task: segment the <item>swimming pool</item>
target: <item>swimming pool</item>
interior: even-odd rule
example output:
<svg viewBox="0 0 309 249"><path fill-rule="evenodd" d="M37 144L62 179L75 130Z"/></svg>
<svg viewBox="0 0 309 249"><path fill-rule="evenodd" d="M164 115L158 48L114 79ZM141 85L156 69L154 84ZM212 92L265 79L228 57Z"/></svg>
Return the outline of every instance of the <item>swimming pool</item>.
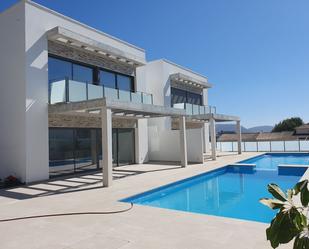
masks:
<svg viewBox="0 0 309 249"><path fill-rule="evenodd" d="M268 165L265 170L261 167L245 166L233 166L231 165L193 177L189 178L127 198L121 201L136 203L136 204L183 211L219 216L263 222L270 222L276 212L259 203L259 199L263 197L271 197L267 190L267 184L272 183L276 183L284 190L293 187L295 183L299 181L307 168L296 167L289 171L289 175L283 175L276 169L274 162L271 167ZM255 161L266 159L257 157L249 160L257 160ZM275 160L265 161L272 162L277 161L277 156ZM287 159L283 158L285 163ZM269 170L270 167L275 170ZM267 154L268 157L273 155Z"/></svg>
<svg viewBox="0 0 309 249"><path fill-rule="evenodd" d="M262 169L277 170L279 164L300 165L309 165L309 153L290 153L286 154L280 153L267 153L262 155L245 160L240 162L241 163L256 164L256 168L258 169Z"/></svg>

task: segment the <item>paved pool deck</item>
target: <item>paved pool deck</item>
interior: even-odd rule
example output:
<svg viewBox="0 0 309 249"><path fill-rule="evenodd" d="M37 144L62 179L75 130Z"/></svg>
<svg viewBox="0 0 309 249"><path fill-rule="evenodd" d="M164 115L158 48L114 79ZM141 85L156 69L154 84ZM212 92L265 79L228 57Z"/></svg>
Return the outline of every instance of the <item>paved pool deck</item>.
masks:
<svg viewBox="0 0 309 249"><path fill-rule="evenodd" d="M101 248L112 249L116 248L127 249L149 249L153 248L180 249L217 249L221 248L256 249L271 248L265 237L266 224L235 219L176 211L151 207L134 205L130 211L117 214L68 216L32 219L0 223L0 249L7 249L19 248L28 249L97 249ZM125 166L116 168L114 172L115 180L111 188L101 188L102 173L94 173L57 179L22 187L0 191L0 219L24 216L58 213L93 211L113 211L129 208L131 204L118 202L118 200L157 187L192 176L258 155L263 153L244 153L240 155L230 154L218 157L217 161L208 161L203 164L190 165L186 168L182 168L176 164L151 163L147 164ZM279 247L291 249L291 245Z"/></svg>

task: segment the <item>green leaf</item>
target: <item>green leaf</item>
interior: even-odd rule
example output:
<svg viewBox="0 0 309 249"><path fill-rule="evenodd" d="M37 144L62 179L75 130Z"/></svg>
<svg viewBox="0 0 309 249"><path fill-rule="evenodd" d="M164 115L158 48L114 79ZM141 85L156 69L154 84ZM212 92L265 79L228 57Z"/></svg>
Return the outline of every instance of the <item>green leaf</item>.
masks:
<svg viewBox="0 0 309 249"><path fill-rule="evenodd" d="M263 198L259 200L262 204L267 206L272 209L278 209L283 207L284 203L285 202L279 201L281 200L267 198Z"/></svg>
<svg viewBox="0 0 309 249"><path fill-rule="evenodd" d="M287 197L285 193L279 188L279 186L273 183L272 183L268 185L268 191L277 199L283 201L287 201Z"/></svg>
<svg viewBox="0 0 309 249"><path fill-rule="evenodd" d="M301 193L301 190L305 187L307 187L308 181L309 180L306 180L299 182L294 186L293 191L294 189L294 194L297 195L300 191Z"/></svg>
<svg viewBox="0 0 309 249"><path fill-rule="evenodd" d="M300 231L305 230L303 229L307 228L307 217L302 213L299 214L301 215L297 215L294 220L294 223L297 229Z"/></svg>
<svg viewBox="0 0 309 249"><path fill-rule="evenodd" d="M293 249L308 249L309 247L309 239L308 235L309 234L305 235L302 233L300 233L295 239Z"/></svg>
<svg viewBox="0 0 309 249"><path fill-rule="evenodd" d="M309 202L309 195L308 186L307 188L308 183L306 183L304 187L301 190L301 202L304 207L307 207Z"/></svg>
<svg viewBox="0 0 309 249"><path fill-rule="evenodd" d="M296 219L301 220L302 218L298 217L301 215L294 206L288 212L284 212L280 211L271 222L271 223L270 227L266 229L267 240L270 240L272 248L277 248L280 244L284 244L290 242L294 237L298 235L300 231L295 225L298 222L294 220Z"/></svg>

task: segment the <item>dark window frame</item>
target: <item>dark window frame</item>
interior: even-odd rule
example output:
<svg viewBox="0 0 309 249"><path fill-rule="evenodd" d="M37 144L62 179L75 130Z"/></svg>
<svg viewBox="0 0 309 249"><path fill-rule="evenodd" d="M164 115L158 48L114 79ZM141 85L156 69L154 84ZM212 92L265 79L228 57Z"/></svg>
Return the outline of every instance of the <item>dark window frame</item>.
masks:
<svg viewBox="0 0 309 249"><path fill-rule="evenodd" d="M199 99L200 104L196 104L194 105L198 105L202 106L203 104L203 94L200 94L189 91L174 87L171 86L171 107L176 103L173 103L173 96L172 92L174 88L177 91L181 91L183 94L184 99L185 97L185 102L183 103L193 104L190 102L188 102L188 94L199 95L199 97L200 101Z"/></svg>
<svg viewBox="0 0 309 249"><path fill-rule="evenodd" d="M48 57L57 59L72 63L71 67L71 76L70 76L73 80L73 64L78 64L76 65L84 66L90 68L92 68L93 76L93 82L87 82L96 85L100 85L100 71L105 71L111 73L113 73L115 76L116 88L114 89L120 89L118 88L117 75L119 75L124 76L130 78L131 84L131 92L135 92L135 83L134 79L135 77L131 75L129 75L115 71L106 68L98 67L100 66L89 65L89 64L78 61L68 58L57 55L50 53L48 53ZM50 83L49 79L48 80Z"/></svg>

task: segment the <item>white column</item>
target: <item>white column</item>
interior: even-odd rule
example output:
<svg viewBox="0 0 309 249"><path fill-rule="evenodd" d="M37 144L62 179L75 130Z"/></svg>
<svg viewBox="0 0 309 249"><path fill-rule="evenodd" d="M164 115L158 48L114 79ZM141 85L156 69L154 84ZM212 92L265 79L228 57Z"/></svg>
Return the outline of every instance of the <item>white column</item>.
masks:
<svg viewBox="0 0 309 249"><path fill-rule="evenodd" d="M91 152L92 164L97 164L98 159L97 152L96 134L96 130L92 129L91 132Z"/></svg>
<svg viewBox="0 0 309 249"><path fill-rule="evenodd" d="M103 107L101 111L102 133L102 146L103 168L103 185L104 187L108 187L112 185L112 154L112 116L111 109L109 109L105 107Z"/></svg>
<svg viewBox="0 0 309 249"><path fill-rule="evenodd" d="M210 130L211 140L211 145L212 159L215 160L216 160L216 132L215 121L213 117L211 117L210 120L210 128L209 126Z"/></svg>
<svg viewBox="0 0 309 249"><path fill-rule="evenodd" d="M206 153L209 151L209 125L208 123L204 123L203 126L203 152Z"/></svg>
<svg viewBox="0 0 309 249"><path fill-rule="evenodd" d="M238 150L238 154L241 154L242 153L241 142L242 138L241 140L241 128L240 121L236 121L236 130L237 136Z"/></svg>
<svg viewBox="0 0 309 249"><path fill-rule="evenodd" d="M187 161L187 149L186 132L186 121L185 116L181 116L179 119L180 135L180 148L181 166L183 167L187 167L188 162Z"/></svg>

